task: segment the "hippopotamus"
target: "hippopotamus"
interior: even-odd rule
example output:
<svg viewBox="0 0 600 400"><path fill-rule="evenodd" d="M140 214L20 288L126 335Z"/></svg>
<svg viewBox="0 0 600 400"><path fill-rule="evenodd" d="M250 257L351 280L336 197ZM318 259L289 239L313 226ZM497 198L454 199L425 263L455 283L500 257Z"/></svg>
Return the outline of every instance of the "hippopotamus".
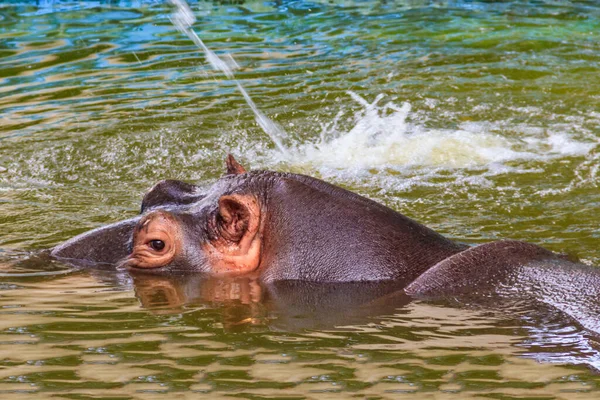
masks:
<svg viewBox="0 0 600 400"><path fill-rule="evenodd" d="M424 298L492 293L529 296L555 303L556 307L570 314L583 312L595 316L600 309L596 301L600 296L600 275L595 268L568 259L534 244L507 240L473 246L453 241L408 217L381 204L319 179L299 174L269 171L248 171L229 154L226 161L226 173L207 189L177 180L162 180L143 196L140 215L77 236L51 250L51 257L75 265L109 265L130 270L156 274L193 273L215 276L247 276L266 284L283 281L298 281L328 283L373 282L394 282L408 296Z"/></svg>

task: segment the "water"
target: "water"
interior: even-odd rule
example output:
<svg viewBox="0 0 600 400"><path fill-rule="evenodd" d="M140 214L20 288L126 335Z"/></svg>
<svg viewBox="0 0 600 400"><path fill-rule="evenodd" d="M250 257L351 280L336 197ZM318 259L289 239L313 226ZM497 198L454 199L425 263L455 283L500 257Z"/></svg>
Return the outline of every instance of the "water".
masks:
<svg viewBox="0 0 600 400"><path fill-rule="evenodd" d="M257 398L416 397L438 397L589 398L598 386L598 354L590 334L550 313L541 321L511 304L503 314L485 309L389 300L366 306L322 294L323 288L289 288L271 293L244 281L205 281L136 276L108 271L81 271L48 261L10 266L38 249L48 248L80 232L137 214L142 194L159 179L172 178L208 184L223 173L225 153L232 151L247 168L265 168L317 175L388 205L454 239L476 244L499 238L520 239L579 256L585 263L600 266L599 241L600 7L591 2L377 2L373 1L189 3L197 18L193 28L216 56L237 63L235 77L263 113L284 129L285 157L261 127L232 78L215 71L195 44L171 25L172 6L155 1L75 2L7 2L0 5L0 124L1 256L0 397L138 398L199 396ZM370 293L371 288L351 288L348 293Z"/></svg>
<svg viewBox="0 0 600 400"><path fill-rule="evenodd" d="M281 138L287 136L286 132L263 113L258 108L247 92L239 82L235 79L232 68L204 44L192 27L196 19L191 9L185 0L171 0L171 2L176 8L170 18L176 28L187 35L204 53L206 59L214 69L223 73L228 78L235 81L237 87L244 99L255 115L256 121L263 130L271 139L283 156L287 156L288 152L281 142ZM234 65L234 67L239 67L230 55L227 55Z"/></svg>

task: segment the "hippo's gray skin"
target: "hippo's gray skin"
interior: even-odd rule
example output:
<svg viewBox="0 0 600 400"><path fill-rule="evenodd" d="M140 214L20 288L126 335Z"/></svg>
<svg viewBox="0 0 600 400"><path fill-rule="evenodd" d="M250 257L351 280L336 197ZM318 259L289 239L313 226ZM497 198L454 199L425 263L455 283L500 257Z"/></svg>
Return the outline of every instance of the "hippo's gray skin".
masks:
<svg viewBox="0 0 600 400"><path fill-rule="evenodd" d="M229 155L226 174L204 193L196 186L178 181L161 181L145 195L140 216L82 234L52 249L51 256L75 265L114 264L134 270L167 273L184 270L215 275L234 275L253 276L262 283L281 281L308 281L326 283L381 281L395 281L410 297L425 298L448 297L468 294L505 293L509 296L522 295L551 303L571 315L582 312L595 317L600 308L595 306L600 293L600 275L595 268L571 262L536 245L515 241L499 241L472 247L456 243L411 219L375 202L320 180L302 175L264 171L247 172Z"/></svg>

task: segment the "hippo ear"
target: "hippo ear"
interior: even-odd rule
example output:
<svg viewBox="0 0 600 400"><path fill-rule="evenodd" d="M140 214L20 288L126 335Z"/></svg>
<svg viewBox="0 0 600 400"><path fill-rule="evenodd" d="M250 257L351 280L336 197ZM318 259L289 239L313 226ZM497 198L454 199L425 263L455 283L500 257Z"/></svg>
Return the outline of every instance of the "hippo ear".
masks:
<svg viewBox="0 0 600 400"><path fill-rule="evenodd" d="M250 195L233 194L221 196L218 203L219 207L218 221L219 231L223 239L231 243L240 243L244 237L248 235L254 236L257 232L260 219L260 209L255 198Z"/></svg>
<svg viewBox="0 0 600 400"><path fill-rule="evenodd" d="M235 159L232 154L228 154L226 161L227 170L226 174L229 175L233 175L242 174L246 172L245 168L240 164Z"/></svg>
<svg viewBox="0 0 600 400"><path fill-rule="evenodd" d="M211 248L219 253L212 261L212 272L217 274L246 273L256 270L260 264L261 246L260 224L261 218L261 211L258 201L254 196L246 194L233 194L221 196L218 203L218 211L216 222L218 237L212 241Z"/></svg>
<svg viewBox="0 0 600 400"><path fill-rule="evenodd" d="M171 205L184 205L199 201L205 196L200 193L198 186L176 180L162 180L155 184L143 197L141 209L141 213L156 207Z"/></svg>

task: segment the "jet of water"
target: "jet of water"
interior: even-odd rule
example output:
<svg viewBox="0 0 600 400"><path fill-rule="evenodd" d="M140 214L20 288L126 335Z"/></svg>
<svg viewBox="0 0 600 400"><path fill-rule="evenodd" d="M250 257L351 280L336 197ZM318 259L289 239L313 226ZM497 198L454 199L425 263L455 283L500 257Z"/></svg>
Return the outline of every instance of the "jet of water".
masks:
<svg viewBox="0 0 600 400"><path fill-rule="evenodd" d="M208 48L192 28L196 20L194 14L185 0L168 0L175 6L175 10L169 18L177 29L188 36L198 47L202 49L209 63L215 70L220 71L229 79L233 80L249 106L255 115L255 119L264 132L269 136L283 156L287 158L289 154L287 149L283 144L281 138L287 136L286 132L277 124L260 111L245 89L235 77L233 71L228 64L216 55L213 51Z"/></svg>

